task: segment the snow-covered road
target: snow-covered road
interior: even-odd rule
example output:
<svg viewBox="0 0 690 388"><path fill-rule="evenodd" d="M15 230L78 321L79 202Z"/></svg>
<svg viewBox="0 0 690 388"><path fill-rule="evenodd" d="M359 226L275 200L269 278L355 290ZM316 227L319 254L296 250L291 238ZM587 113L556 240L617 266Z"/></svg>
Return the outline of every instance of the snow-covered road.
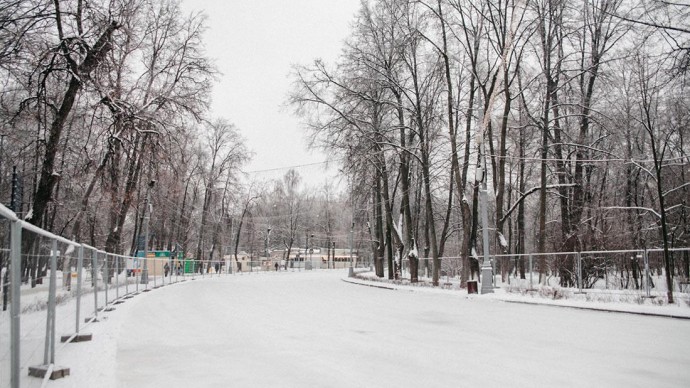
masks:
<svg viewBox="0 0 690 388"><path fill-rule="evenodd" d="M387 290L342 282L345 273L324 271L239 275L184 282L140 295L109 313L109 318L93 327L94 342L70 345L60 361L72 368L72 377L49 383L49 387L103 386L108 387L391 387L443 386L522 387L532 386L619 387L690 387L690 321L683 320L507 303L477 296Z"/></svg>

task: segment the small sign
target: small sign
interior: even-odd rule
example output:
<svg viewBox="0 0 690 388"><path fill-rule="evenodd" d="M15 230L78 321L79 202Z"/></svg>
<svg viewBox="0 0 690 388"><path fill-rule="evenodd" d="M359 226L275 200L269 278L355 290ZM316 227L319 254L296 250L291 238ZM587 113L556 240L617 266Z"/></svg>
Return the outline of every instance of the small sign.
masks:
<svg viewBox="0 0 690 388"><path fill-rule="evenodd" d="M171 255L170 251L148 251L147 254L147 258L167 258L171 256ZM144 257L144 251L142 250L138 250L137 253L137 257Z"/></svg>

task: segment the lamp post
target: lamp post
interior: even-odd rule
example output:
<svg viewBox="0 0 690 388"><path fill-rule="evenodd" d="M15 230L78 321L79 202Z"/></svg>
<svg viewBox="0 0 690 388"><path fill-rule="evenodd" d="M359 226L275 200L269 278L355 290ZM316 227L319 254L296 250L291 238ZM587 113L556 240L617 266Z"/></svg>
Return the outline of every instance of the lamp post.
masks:
<svg viewBox="0 0 690 388"><path fill-rule="evenodd" d="M493 292L493 272L489 252L488 219L488 200L487 179L485 133L488 127L489 119L497 92L494 88L489 95L487 106L485 111L482 101L482 95L480 92L478 97L479 109L478 122L480 126L477 132L477 139L479 146L481 167L478 165L477 178L482 178L482 183L480 193L480 202L483 204L482 209L482 218L484 258L482 265L482 281L481 290L482 294ZM508 80L503 80L504 74L507 74L507 64L509 60L513 46L512 42L517 28L517 23L520 19L515 12L521 7L521 1L517 1L512 11L511 16L510 28L501 54L501 66L504 71L499 71L497 75L496 84L499 85Z"/></svg>
<svg viewBox="0 0 690 388"><path fill-rule="evenodd" d="M480 94L478 99L479 107L479 120L480 128L477 135L480 155L480 159L475 178L476 182L481 182L479 193L480 204L482 223L483 247L483 259L481 269L481 294L493 293L493 271L491 263L490 252L489 248L488 199L486 152L484 128L485 130L483 104Z"/></svg>
<svg viewBox="0 0 690 388"><path fill-rule="evenodd" d="M4 146L4 139L6 135L4 134L0 134L0 186L2 186L3 174L4 176L2 169L3 158Z"/></svg>
<svg viewBox="0 0 690 388"><path fill-rule="evenodd" d="M350 249L349 258L350 264L348 274L349 277L354 277L353 258L353 242L354 236L353 238L354 228L354 222L352 222L351 225L349 240Z"/></svg>
<svg viewBox="0 0 690 388"><path fill-rule="evenodd" d="M268 248L270 244L270 233L272 229L269 227L268 226L267 230L265 242L265 255L268 260L269 256L269 248Z"/></svg>
<svg viewBox="0 0 690 388"><path fill-rule="evenodd" d="M309 244L309 233L306 233L305 236L305 248L303 260L303 265L305 270L306 270L306 266L307 256Z"/></svg>
<svg viewBox="0 0 690 388"><path fill-rule="evenodd" d="M353 266L352 259L352 249L355 242L355 199L352 190L352 181L350 187L350 268L347 272L348 277L355 277L355 270Z"/></svg>
<svg viewBox="0 0 690 388"><path fill-rule="evenodd" d="M309 250L309 269L311 270L313 267L312 255L313 251L313 247L311 247ZM314 234L311 234L310 236L312 241L312 245L313 245Z"/></svg>
<svg viewBox="0 0 690 388"><path fill-rule="evenodd" d="M144 255L143 260L144 264L140 280L141 284L148 284L148 248L149 226L150 213L152 212L152 206L150 202L150 192L155 184L156 180L151 180L148 185L145 202L144 213L144 250L143 248Z"/></svg>
<svg viewBox="0 0 690 388"><path fill-rule="evenodd" d="M332 268L334 269L336 268L335 249L335 241L332 241L331 246L332 249L331 252Z"/></svg>

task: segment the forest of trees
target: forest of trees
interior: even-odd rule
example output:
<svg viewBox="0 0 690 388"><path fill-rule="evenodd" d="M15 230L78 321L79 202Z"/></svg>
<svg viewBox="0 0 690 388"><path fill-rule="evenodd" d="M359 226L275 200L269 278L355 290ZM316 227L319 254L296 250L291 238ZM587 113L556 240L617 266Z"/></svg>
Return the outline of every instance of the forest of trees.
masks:
<svg viewBox="0 0 690 388"><path fill-rule="evenodd" d="M415 269L418 257L433 258L433 282L438 285L440 257L461 257L463 281L467 281L483 252L479 200L482 184L487 188L491 252L510 253L688 247L690 238L690 95L687 83L690 70L690 3L664 0L363 0L337 63L315 62L293 67L293 86L287 103L303 121L314 145L327 151L341 166L341 182L306 189L300 169L286 169L282 180L258 182L239 172L252 155L231 118L212 117L209 108L210 92L219 72L204 49L205 18L202 13L183 14L177 0L6 0L0 4L0 200L9 206L14 171L21 191L13 208L27 221L52 232L111 252L132 253L136 248L147 196L152 202L150 248L183 251L188 256L203 261L245 251L261 256L268 249L290 251L306 245L348 247L351 233L360 256L373 256L378 276L394 276L394 258L407 257ZM666 254L665 274L689 276L690 257ZM574 280L562 275L561 284L571 286Z"/></svg>
<svg viewBox="0 0 690 388"><path fill-rule="evenodd" d="M420 0L383 0L363 2L338 64L318 62L296 67L290 103L306 122L315 143L342 157L357 199L373 229L371 241L385 242L373 245L377 275L383 276L386 259L391 274L391 258L411 251L416 240L422 248L421 256L434 258L433 282L438 284L438 257L457 256L463 257L463 281L468 278L473 258L484 250L477 233L485 226L491 232L491 252L508 253L687 247L689 238L690 160L688 143L690 111L687 79L690 62L690 5L678 1L566 0ZM666 251L665 273L688 275L688 255L674 261ZM480 189L484 183L488 189L489 226L480 223ZM574 285L566 270L559 276L564 287Z"/></svg>
<svg viewBox="0 0 690 388"><path fill-rule="evenodd" d="M60 235L112 252L130 254L136 247L136 236L141 227L145 198L149 194L153 206L150 245L159 249L184 250L188 255L200 257L200 250L218 243L220 219L227 222L232 200L243 191L236 183L239 169L250 157L239 131L228 119L209 117L210 92L218 71L207 57L204 47L205 17L199 13L184 15L177 1L126 0L117 2L82 0L73 1L13 0L0 4L0 129L0 184L3 203L10 204L12 172L16 171L17 191L14 210L29 222Z"/></svg>

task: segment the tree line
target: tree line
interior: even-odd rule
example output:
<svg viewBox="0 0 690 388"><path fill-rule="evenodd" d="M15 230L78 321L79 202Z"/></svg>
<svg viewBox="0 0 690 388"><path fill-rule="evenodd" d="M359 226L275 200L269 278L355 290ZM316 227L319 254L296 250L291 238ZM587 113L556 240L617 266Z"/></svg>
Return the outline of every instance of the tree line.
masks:
<svg viewBox="0 0 690 388"><path fill-rule="evenodd" d="M204 50L205 19L202 13L183 14L177 0L52 0L10 0L0 4L0 197L9 204L13 167L24 194L15 208L29 223L119 254L136 252L148 197L152 205L150 247L186 252L186 256L206 260L246 251L281 249L288 253L302 246L355 246L360 256L370 253L378 276L394 276L400 259L410 259L413 281L418 280L418 257L432 258L432 281L438 285L441 257L460 257L462 282L474 276L483 252L514 253L664 247L666 277L689 276L690 257L673 255L668 249L688 246L689 155L687 74L690 63L690 6L682 2L627 0L363 0L337 63L319 61L294 67L288 103L302 119L313 142L341 162L344 191L326 184L315 190L305 190L298 171L289 170L281 180L261 184L244 178L240 171L251 156L239 131L228 118L210 116L210 90L219 72ZM559 275L562 286L573 286L572 262L564 262ZM482 187L488 188L488 226L480 221ZM488 229L492 246L484 248L478 235ZM518 260L518 269L524 277L524 262Z"/></svg>
<svg viewBox="0 0 690 388"><path fill-rule="evenodd" d="M230 202L244 190L236 184L240 167L251 157L239 130L227 118L210 116L210 92L219 72L204 50L205 15L199 13L183 14L177 0L74 1L12 0L0 4L0 137L0 163L2 203L10 204L11 171L15 170L15 211L28 222L58 234L111 252L131 254L142 248L139 240L148 196L153 209L150 242L151 247L185 252L194 257L210 256L206 248L218 242L218 223L211 220L217 211L226 221ZM29 260L24 276L41 277L38 272L45 271L44 263Z"/></svg>
<svg viewBox="0 0 690 388"><path fill-rule="evenodd" d="M410 257L414 269L417 244L422 256L433 258L433 282L438 285L440 256L461 256L463 282L477 271L477 258L485 252L512 253L624 249L665 248L665 273L669 285L674 275L689 276L689 255L675 258L668 248L688 246L689 157L687 140L689 114L687 80L690 53L689 4L681 2L620 0L586 0L573 2L560 0L365 0L352 25L352 33L337 64L319 62L295 67L290 103L306 123L315 143L342 157L359 204L367 204L377 275L394 274L396 257ZM562 263L558 274L562 286L574 286L573 258ZM480 222L480 193L483 183L489 188L489 225ZM482 228L489 229L492 247L483 247L477 237ZM520 272L524 278L524 262L519 261Z"/></svg>

